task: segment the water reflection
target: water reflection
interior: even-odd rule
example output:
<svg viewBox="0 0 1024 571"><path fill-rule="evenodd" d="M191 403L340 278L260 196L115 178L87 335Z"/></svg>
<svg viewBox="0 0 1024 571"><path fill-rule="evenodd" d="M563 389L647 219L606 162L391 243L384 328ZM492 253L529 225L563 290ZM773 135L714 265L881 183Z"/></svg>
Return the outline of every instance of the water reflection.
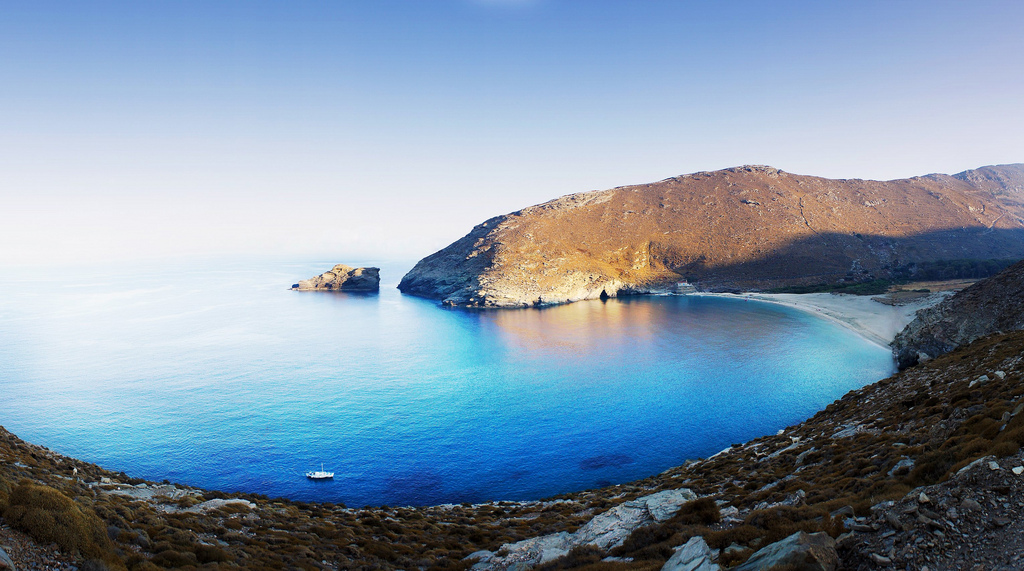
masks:
<svg viewBox="0 0 1024 571"><path fill-rule="evenodd" d="M776 334L798 320L793 310L768 304L729 299L694 296L646 296L611 299L606 301L592 300L540 309L474 311L486 323L506 346L523 352L588 354L625 348L635 352L656 350L667 341L666 333L685 330L688 336L704 340L716 349L736 348L748 343L774 343ZM723 330L729 330L729 335L722 337Z"/></svg>

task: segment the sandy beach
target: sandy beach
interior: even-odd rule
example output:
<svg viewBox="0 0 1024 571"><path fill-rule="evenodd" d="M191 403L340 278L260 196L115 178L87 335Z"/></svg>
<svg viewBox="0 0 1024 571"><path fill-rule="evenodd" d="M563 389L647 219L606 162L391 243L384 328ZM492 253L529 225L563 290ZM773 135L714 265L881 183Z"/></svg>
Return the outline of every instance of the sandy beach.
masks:
<svg viewBox="0 0 1024 571"><path fill-rule="evenodd" d="M756 293L731 294L721 293L698 293L689 295L699 295L740 299L746 299L779 304L815 314L838 323L848 328L874 343L887 347L894 338L914 317L917 311L937 303L953 292L944 292L930 295L904 305L895 306L884 304L874 300L872 296L860 296L848 294L815 293L805 294L778 294Z"/></svg>

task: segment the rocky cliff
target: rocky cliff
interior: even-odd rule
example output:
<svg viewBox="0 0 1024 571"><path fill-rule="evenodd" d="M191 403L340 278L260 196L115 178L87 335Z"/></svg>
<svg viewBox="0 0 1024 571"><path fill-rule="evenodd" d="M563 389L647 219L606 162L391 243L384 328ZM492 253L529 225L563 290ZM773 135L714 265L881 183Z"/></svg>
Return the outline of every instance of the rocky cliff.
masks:
<svg viewBox="0 0 1024 571"><path fill-rule="evenodd" d="M1024 329L1024 262L1019 262L993 277L981 281L961 291L937 305L919 311L915 319L898 334L891 345L900 368L904 368L948 352L990 334Z"/></svg>
<svg viewBox="0 0 1024 571"><path fill-rule="evenodd" d="M655 183L575 194L485 221L459 240L420 261L399 283L402 292L441 300L448 305L523 307L667 289L685 281L707 290L762 289L793 285L857 282L914 271L915 264L946 259L1000 259L1024 257L1024 164L985 167L952 175L937 174L892 181L838 180L791 174L767 166L749 166L678 176Z"/></svg>
<svg viewBox="0 0 1024 571"><path fill-rule="evenodd" d="M303 280L293 285L292 289L302 291L335 291L358 292L370 292L379 291L379 268L373 267L365 267L355 268L342 264L337 264L329 271L307 280Z"/></svg>

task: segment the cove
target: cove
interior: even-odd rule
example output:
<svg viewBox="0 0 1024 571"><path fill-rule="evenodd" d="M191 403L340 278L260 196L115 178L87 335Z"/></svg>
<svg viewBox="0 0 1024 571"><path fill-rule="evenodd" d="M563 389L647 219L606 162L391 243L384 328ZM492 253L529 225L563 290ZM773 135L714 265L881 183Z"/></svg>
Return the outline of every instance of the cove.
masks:
<svg viewBox="0 0 1024 571"><path fill-rule="evenodd" d="M7 272L0 280L0 424L25 439L129 475L205 487L351 505L407 505L530 499L634 480L804 420L843 394L894 372L890 352L831 322L794 309L759 302L687 296L621 298L526 310L445 309L432 301L402 295L393 288L408 265L383 263L380 295L354 295L288 291L290 284L329 269L336 262L297 263L251 261L95 268L62 274L60 280L42 280L31 272ZM333 482L310 482L302 474L322 463L336 475Z"/></svg>

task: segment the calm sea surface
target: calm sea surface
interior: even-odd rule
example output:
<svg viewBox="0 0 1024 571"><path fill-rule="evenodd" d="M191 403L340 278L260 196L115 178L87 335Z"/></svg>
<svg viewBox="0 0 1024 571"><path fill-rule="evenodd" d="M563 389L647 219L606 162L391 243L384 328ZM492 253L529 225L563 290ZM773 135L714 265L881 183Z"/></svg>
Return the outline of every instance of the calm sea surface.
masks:
<svg viewBox="0 0 1024 571"><path fill-rule="evenodd" d="M894 369L889 351L813 315L770 304L699 297L646 297L584 302L541 310L447 310L430 301L401 295L394 287L409 265L384 264L380 295L354 295L288 291L290 284L331 268L330 263L201 263L92 269L5 270L0 276L0 424L26 440L138 477L358 506L528 499L637 479L801 421L846 392L889 375ZM308 482L302 474L321 465L336 473L333 483Z"/></svg>

